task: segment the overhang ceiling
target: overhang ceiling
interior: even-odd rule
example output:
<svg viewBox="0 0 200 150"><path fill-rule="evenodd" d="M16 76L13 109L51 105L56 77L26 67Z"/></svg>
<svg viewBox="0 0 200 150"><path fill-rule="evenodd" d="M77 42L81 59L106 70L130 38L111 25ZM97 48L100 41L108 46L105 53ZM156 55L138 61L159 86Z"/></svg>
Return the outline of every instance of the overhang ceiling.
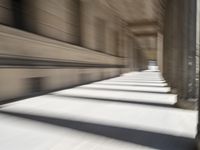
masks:
<svg viewBox="0 0 200 150"><path fill-rule="evenodd" d="M165 11L166 4L168 0L96 0L108 7L123 20L126 22L127 26L132 32L139 44L141 49L145 54L147 59L156 60L157 42L157 37L158 33L162 33L163 32L163 28ZM93 1L95 0L90 0Z"/></svg>
<svg viewBox="0 0 200 150"><path fill-rule="evenodd" d="M128 26L136 36L154 36L158 31L162 31L163 25L163 21L164 11L166 0L104 0L107 4L108 5L124 20L127 22Z"/></svg>
<svg viewBox="0 0 200 150"><path fill-rule="evenodd" d="M163 20L165 12L165 8L167 0L101 0L103 1L116 13L126 22L128 27L132 32L135 36L140 45L141 49L145 54L147 59L152 60L156 60L157 56L156 51L157 53L157 38L158 32L162 33L163 29Z"/></svg>

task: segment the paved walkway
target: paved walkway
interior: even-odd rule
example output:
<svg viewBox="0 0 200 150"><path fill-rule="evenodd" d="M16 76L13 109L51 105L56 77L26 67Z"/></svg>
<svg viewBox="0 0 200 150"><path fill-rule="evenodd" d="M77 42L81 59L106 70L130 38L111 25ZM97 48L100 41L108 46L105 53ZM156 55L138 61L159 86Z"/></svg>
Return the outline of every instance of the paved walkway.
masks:
<svg viewBox="0 0 200 150"><path fill-rule="evenodd" d="M67 90L57 92L8 104L1 107L0 112L0 150L151 150L155 149L164 150L192 150L195 144L194 139L196 133L197 115L197 111L184 110L172 107L176 100L176 95L170 94L170 89L165 82L160 76L159 72L149 72L145 71L126 74L120 77L90 84Z"/></svg>

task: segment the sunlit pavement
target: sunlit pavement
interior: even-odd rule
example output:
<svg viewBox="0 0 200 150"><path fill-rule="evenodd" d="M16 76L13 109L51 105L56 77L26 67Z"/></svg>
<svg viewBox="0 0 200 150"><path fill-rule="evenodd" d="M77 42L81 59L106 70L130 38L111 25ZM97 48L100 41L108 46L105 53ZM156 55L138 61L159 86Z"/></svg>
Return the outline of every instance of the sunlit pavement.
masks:
<svg viewBox="0 0 200 150"><path fill-rule="evenodd" d="M0 150L149 150L153 149L168 150L192 150L195 144L194 137L195 139L197 120L197 111L185 110L173 107L176 100L176 95L170 93L170 89L158 72L145 71L126 74L119 77L90 84L67 90L57 92L8 104L1 107L0 112Z"/></svg>

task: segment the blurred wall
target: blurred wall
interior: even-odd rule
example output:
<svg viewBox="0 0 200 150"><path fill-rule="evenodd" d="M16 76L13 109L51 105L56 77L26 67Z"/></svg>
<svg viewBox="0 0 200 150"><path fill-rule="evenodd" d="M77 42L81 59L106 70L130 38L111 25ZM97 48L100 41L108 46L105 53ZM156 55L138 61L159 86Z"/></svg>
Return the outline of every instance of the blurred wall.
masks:
<svg viewBox="0 0 200 150"><path fill-rule="evenodd" d="M1 100L5 100L30 96L74 86L118 76L122 73L130 71L145 69L145 58L140 51L140 46L131 33L123 20L109 8L100 1L86 0L24 0L0 0L0 71L0 90Z"/></svg>

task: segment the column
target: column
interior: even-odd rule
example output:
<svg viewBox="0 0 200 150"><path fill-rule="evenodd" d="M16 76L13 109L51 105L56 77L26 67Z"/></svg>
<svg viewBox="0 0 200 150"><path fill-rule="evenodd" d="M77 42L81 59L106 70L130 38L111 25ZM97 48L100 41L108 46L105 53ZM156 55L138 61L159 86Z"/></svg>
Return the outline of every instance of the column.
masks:
<svg viewBox="0 0 200 150"><path fill-rule="evenodd" d="M196 4L197 0L169 0L167 4L166 11L165 19L164 34L164 58L163 64L164 62L163 75L164 77L172 88L172 92L178 94L178 99L176 105L179 107L189 109L195 109L197 105L196 104L197 100L196 89Z"/></svg>
<svg viewBox="0 0 200 150"><path fill-rule="evenodd" d="M171 12L172 1L171 0L167 2L165 14L164 23L164 41L163 45L164 49L163 54L163 76L169 85L170 81L170 77L169 79L170 73L170 67L169 63L171 59L169 53L170 55L171 50L170 48L171 44L171 40L169 39L171 39L170 34L171 36L171 29L172 23L171 25L171 20L170 18L172 17Z"/></svg>
<svg viewBox="0 0 200 150"><path fill-rule="evenodd" d="M180 17L179 15L180 21L179 20L180 26L179 25L180 30L180 34L179 39L181 41L177 41L180 45L179 44L180 51L179 55L180 59L179 65L177 66L179 73L178 79L180 79L176 81L179 81L178 86L178 97L177 106L180 107L188 109L195 109L197 106L196 84L196 11L196 5L197 1L196 0L192 0L188 1L189 0L184 0L178 3L179 11Z"/></svg>
<svg viewBox="0 0 200 150"><path fill-rule="evenodd" d="M161 72L162 74L163 72L163 37L162 33L158 32L157 35L157 62L159 69Z"/></svg>
<svg viewBox="0 0 200 150"><path fill-rule="evenodd" d="M199 67L199 65L200 61L199 63L199 52L200 48L199 50L200 38L200 17L199 19L200 15L200 1L197 1L197 21L196 26L197 24L196 28L197 30L196 34L197 32L196 36L197 40L197 46L196 44L197 48L197 54L198 54L197 56L198 58L196 62L198 61L197 65L198 69L196 70L196 74L197 72L199 76L200 65ZM200 150L200 109L199 108L198 116L198 126L196 139L197 143L197 149ZM199 106L197 107L200 108L200 95L198 92L198 102L199 104L198 103ZM197 83L199 84L197 89L199 89L200 85L200 82Z"/></svg>

